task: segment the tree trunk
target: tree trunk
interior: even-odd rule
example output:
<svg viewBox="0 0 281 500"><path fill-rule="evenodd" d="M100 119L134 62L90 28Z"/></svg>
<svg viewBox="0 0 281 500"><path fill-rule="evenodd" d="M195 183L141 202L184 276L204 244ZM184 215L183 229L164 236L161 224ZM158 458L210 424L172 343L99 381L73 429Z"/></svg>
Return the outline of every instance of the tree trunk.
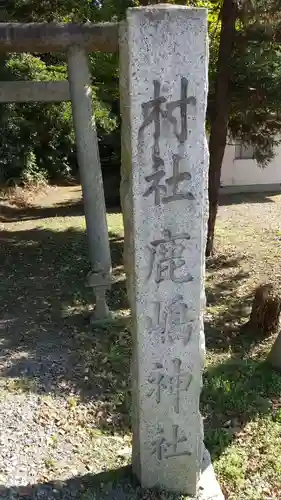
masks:
<svg viewBox="0 0 281 500"><path fill-rule="evenodd" d="M261 338L277 333L279 329L279 321L281 310L281 297L279 289L270 284L265 284L258 287L256 290L249 322L247 326L254 334L263 337Z"/></svg>
<svg viewBox="0 0 281 500"><path fill-rule="evenodd" d="M216 85L213 109L211 112L211 130L209 142L210 159L209 174L209 212L208 231L206 251L206 255L209 256L213 253L214 239L214 234L218 203L221 169L227 138L227 131L230 100L230 90L231 60L235 36L235 25L238 11L236 0L224 0L221 12L221 30L217 68Z"/></svg>
<svg viewBox="0 0 281 500"><path fill-rule="evenodd" d="M281 332L280 332L274 343L270 352L267 360L271 365L272 367L280 372L281 372Z"/></svg>

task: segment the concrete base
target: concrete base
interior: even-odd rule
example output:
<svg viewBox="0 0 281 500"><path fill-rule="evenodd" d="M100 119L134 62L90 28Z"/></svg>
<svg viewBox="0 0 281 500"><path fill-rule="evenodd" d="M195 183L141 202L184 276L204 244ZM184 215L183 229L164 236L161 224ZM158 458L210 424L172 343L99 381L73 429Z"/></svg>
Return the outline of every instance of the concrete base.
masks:
<svg viewBox="0 0 281 500"><path fill-rule="evenodd" d="M113 323L116 323L116 319L110 314L108 317L101 319L97 318L97 316L94 311L91 315L90 318L90 323L93 327L106 326Z"/></svg>
<svg viewBox="0 0 281 500"><path fill-rule="evenodd" d="M110 289L111 285L111 281L109 277L106 273L93 273L91 270L86 277L86 286L93 289L95 297L95 307L93 312L90 318L90 324L98 326L107 323L112 321L111 314L107 305L106 298L106 291Z"/></svg>
<svg viewBox="0 0 281 500"><path fill-rule="evenodd" d="M224 500L224 496L217 480L215 474L211 461L210 455L207 449L205 448L203 453L202 472L198 487L198 492L195 500Z"/></svg>

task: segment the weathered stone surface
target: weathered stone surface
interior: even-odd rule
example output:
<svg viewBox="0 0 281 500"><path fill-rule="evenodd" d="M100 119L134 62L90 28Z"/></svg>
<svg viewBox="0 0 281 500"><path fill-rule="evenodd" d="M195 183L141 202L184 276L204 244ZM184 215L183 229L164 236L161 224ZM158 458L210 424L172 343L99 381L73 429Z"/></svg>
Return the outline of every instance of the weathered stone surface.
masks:
<svg viewBox="0 0 281 500"><path fill-rule="evenodd" d="M219 485L217 481L211 461L210 455L207 449L204 447L200 479L198 485L198 490L196 500L224 500L224 496Z"/></svg>
<svg viewBox="0 0 281 500"><path fill-rule="evenodd" d="M55 102L68 101L70 100L69 85L68 81L37 81L22 81L0 82L0 103L17 102Z"/></svg>
<svg viewBox="0 0 281 500"><path fill-rule="evenodd" d="M43 22L45 23L0 23L0 52L45 52L66 51L71 45L78 45L89 52L97 51L106 52L116 52L118 49L118 23L82 24L74 24L70 23L64 24Z"/></svg>
<svg viewBox="0 0 281 500"><path fill-rule="evenodd" d="M77 151L85 214L87 235L91 270L87 277L86 284L93 287L96 300L95 309L91 319L91 323L108 321L110 314L106 301L105 293L111 283L111 258L105 206L103 184L99 154L97 133L92 108L91 85L87 54L84 49L78 46L72 46L68 51L68 74L74 126L77 146Z"/></svg>
<svg viewBox="0 0 281 500"><path fill-rule="evenodd" d="M122 171L121 194L125 228L125 262L128 279L128 290L132 308L134 347L132 366L133 378L133 469L145 487L159 486L168 490L194 495L197 489L203 455L203 434L199 403L204 356L203 311L205 301L204 292L204 259L207 209L207 183L208 157L205 133L205 118L207 87L207 10L165 5L157 6L128 10L127 19L121 29L120 79L122 126Z"/></svg>

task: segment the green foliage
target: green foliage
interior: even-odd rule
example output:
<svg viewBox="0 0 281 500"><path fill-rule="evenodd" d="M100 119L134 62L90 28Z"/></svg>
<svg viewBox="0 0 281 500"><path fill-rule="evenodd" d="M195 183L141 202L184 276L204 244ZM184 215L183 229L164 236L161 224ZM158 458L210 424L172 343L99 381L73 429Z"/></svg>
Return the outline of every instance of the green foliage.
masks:
<svg viewBox="0 0 281 500"><path fill-rule="evenodd" d="M41 103L21 104L9 104L1 105L1 125L2 139L0 145L0 181L5 183L12 181L16 183L23 181L36 182L46 179L64 178L75 172L76 168L75 141L73 129L71 107L70 103L63 102L58 104ZM29 54L13 55L0 62L0 74L2 80L35 80L39 81L60 80L66 78L66 65L61 61L56 65L48 65L39 58ZM117 120L111 111L111 103L104 90L101 98L98 86L93 85L93 103L95 111L95 116L99 137L108 141L110 136L117 127Z"/></svg>
<svg viewBox="0 0 281 500"><path fill-rule="evenodd" d="M264 166L269 162L273 155L273 149L280 141L281 122L278 110L280 103L281 59L281 51L278 45L266 42L261 43L253 42L249 42L247 48L242 51L237 51L233 60L232 96L231 109L229 120L229 127L231 136L241 139L242 141L255 145L256 157L260 164Z"/></svg>
<svg viewBox="0 0 281 500"><path fill-rule="evenodd" d="M260 166L265 167L274 155L274 149L281 141L280 99L281 53L280 46L281 40L279 35L281 22L280 9L280 0L276 0L266 3L262 0L254 1L246 0L239 3L236 31L236 37L232 57L229 63L231 70L231 80L230 111L228 119L228 131L231 139L238 139L247 144L253 145L255 150L255 156ZM216 75L216 66L221 28L220 15L221 1L212 2L204 1L204 5L209 7L210 61L209 79L210 77L208 108L208 123L213 109Z"/></svg>
<svg viewBox="0 0 281 500"><path fill-rule="evenodd" d="M58 104L41 103L21 104L6 104L0 106L0 116L2 139L0 146L0 183L41 181L45 179L55 179L64 178L76 173L77 169L74 132L73 132L71 104L62 102ZM102 167L115 165L119 170L120 156L118 74L118 65L117 56L110 54L94 54L89 57L93 88L93 104L100 148ZM6 20L25 22L36 21L76 22L111 20L120 17L129 4L121 1L114 3L114 8L110 9L110 2L104 2L101 9L98 2L66 0L62 2L26 0L7 1ZM44 54L40 55L22 54L13 54L0 61L0 80L5 81L20 80L53 81L67 79L66 54Z"/></svg>
<svg viewBox="0 0 281 500"><path fill-rule="evenodd" d="M44 168L40 168L37 162L36 156L33 150L31 150L26 153L24 167L21 176L21 181L24 185L37 184L44 184L47 179L47 172Z"/></svg>
<svg viewBox="0 0 281 500"><path fill-rule="evenodd" d="M279 115L281 52L277 41L280 24L280 0L271 0L266 8L264 0L259 0L253 5L250 1L242 2L237 21L237 42L230 62L232 69L231 92L231 105L229 119L229 136L254 145L258 162L264 167L272 157L274 146L278 144L281 126ZM1 124L2 140L0 146L0 183L11 179L17 182L34 178L37 182L39 171L42 178L51 179L69 176L77 171L74 133L72 123L71 107L69 103L51 104L1 104ZM93 98L102 166L105 173L107 169L120 170L120 124L118 78L118 58L116 54L94 53L89 57L93 88ZM7 0L5 19L20 22L48 21L63 22L92 22L115 21L122 19L128 7L148 3L141 0L83 0L79 2L72 0L57 1L51 0ZM39 55L13 54L0 61L0 80L61 80L67 77L66 59L65 54L45 54ZM176 0L172 3L192 5L209 8L210 63L209 68L209 94L207 120L208 128L213 109L216 75L216 65L221 28L220 13L221 1L198 0L182 1Z"/></svg>
<svg viewBox="0 0 281 500"><path fill-rule="evenodd" d="M60 103L59 105L34 103L30 104L12 104L1 105L1 125L2 139L0 145L0 178L3 183L11 179L16 182L23 181L37 181L47 177L51 178L58 173L64 175L71 172L71 154L74 149L74 140L72 128L71 115L69 111L70 107L69 103ZM0 72L2 80L59 80L64 77L65 69L60 67L56 68L47 68L46 64L37 57L27 54L13 55L1 61Z"/></svg>

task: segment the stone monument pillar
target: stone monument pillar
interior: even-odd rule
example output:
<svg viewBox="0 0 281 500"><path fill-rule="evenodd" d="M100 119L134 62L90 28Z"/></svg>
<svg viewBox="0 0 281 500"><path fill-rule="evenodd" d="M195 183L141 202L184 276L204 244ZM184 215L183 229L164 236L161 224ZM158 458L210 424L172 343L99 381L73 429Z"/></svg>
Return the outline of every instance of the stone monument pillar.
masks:
<svg viewBox="0 0 281 500"><path fill-rule="evenodd" d="M110 318L105 296L106 290L111 286L111 259L107 224L103 185L94 115L92 108L92 98L91 85L87 54L83 48L76 46L71 46L68 52L68 73L74 125L77 147L77 151L84 205L91 270L88 275L87 284L95 290L96 306L91 319L92 323L102 322Z"/></svg>
<svg viewBox="0 0 281 500"><path fill-rule="evenodd" d="M203 310L205 302L204 289L204 263L206 233L208 157L205 129L208 57L207 40L207 11L203 9L190 9L185 6L161 5L129 9L120 32L120 80L122 127L122 171L121 194L125 228L125 262L128 280L128 291L132 310L134 347L132 366L133 394L133 469L144 487L158 486L168 490L193 495L197 493L203 454L203 433L199 405L204 355Z"/></svg>

